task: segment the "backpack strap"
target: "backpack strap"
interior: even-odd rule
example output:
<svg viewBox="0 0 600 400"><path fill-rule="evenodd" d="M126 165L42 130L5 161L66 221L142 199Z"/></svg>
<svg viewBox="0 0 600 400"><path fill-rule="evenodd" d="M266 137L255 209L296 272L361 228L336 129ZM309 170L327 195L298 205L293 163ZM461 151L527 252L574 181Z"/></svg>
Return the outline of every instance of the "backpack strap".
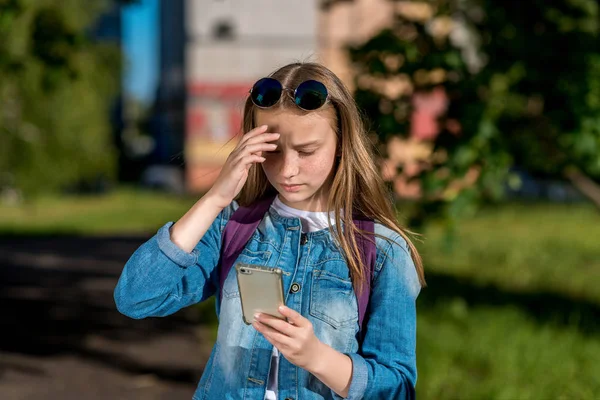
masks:
<svg viewBox="0 0 600 400"><path fill-rule="evenodd" d="M233 265L258 227L273 201L274 197L270 196L262 199L247 207L239 207L233 214L223 230L221 261L219 265L219 296L222 301L222 292L225 281ZM362 262L365 270L366 284L362 291L354 290L357 298L359 317L359 328L364 332L366 310L368 306L371 288L371 282L373 277L376 260L376 250L374 238L374 221L355 217L354 222L359 229L368 233L367 237L358 234L356 238Z"/></svg>
<svg viewBox="0 0 600 400"><path fill-rule="evenodd" d="M370 297L372 280L374 275L374 270L376 262L376 250L374 232L374 221L366 219L358 219L355 217L354 222L358 229L365 231L367 233L366 237L357 233L356 237L357 243L361 257L361 259L365 274L365 285L362 291L355 291L357 297L359 314L359 326L363 335L366 324L365 317L369 302Z"/></svg>

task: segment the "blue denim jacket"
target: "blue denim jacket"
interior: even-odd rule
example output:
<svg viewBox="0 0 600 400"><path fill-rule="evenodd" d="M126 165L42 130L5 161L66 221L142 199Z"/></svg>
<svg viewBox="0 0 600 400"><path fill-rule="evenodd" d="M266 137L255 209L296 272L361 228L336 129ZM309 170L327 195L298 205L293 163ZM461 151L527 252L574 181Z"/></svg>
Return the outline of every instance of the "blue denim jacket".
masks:
<svg viewBox="0 0 600 400"><path fill-rule="evenodd" d="M376 237L377 257L364 338L359 342L358 308L348 268L328 229L307 234L308 241L301 245L301 224L299 219L282 217L271 207L237 261L282 268L286 305L295 310L311 321L315 334L323 342L352 358L353 368L348 399L412 399L417 376L416 365L416 315L415 302L421 287L405 241L396 233L380 224L375 223L375 233L391 239L396 243ZM114 296L118 310L129 317L138 319L153 316L166 316L218 293L218 265L223 228L238 205L234 202L219 215L192 253L184 252L170 240L169 229L172 223L168 223L153 237L137 249L126 264L115 290ZM273 346L250 325L244 324L235 272L232 267L224 285L222 300L216 300L219 323L217 339L194 396L194 400L213 399L264 399ZM341 398L307 371L292 365L282 355L279 365L278 399L337 399ZM291 283L298 283L301 289L295 293L290 292Z"/></svg>

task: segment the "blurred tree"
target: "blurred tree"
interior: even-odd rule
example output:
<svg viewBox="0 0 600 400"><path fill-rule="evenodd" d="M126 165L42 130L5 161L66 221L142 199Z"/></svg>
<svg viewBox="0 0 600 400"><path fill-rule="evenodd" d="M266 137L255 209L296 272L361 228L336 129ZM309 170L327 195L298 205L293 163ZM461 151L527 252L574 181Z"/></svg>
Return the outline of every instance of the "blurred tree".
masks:
<svg viewBox="0 0 600 400"><path fill-rule="evenodd" d="M381 143L389 143L399 136L419 135L419 108L428 108L436 129L430 140L432 154L415 178L421 183L422 195L413 224L433 215L449 216L449 221L487 199L500 199L505 184L519 184L509 173L511 166L518 166L538 175L568 178L600 207L600 192L594 180L600 178L600 14L597 0L541 0L519 1L477 0L395 1L397 14L392 25L361 45L349 50L356 72L356 100L370 117Z"/></svg>
<svg viewBox="0 0 600 400"><path fill-rule="evenodd" d="M109 110L120 84L121 57L117 46L93 42L88 33L98 16L113 2L106 0L87 1L81 0L54 1L50 0L0 0L0 117L0 189L11 188L18 190L28 197L100 176L114 177L115 151L111 143Z"/></svg>

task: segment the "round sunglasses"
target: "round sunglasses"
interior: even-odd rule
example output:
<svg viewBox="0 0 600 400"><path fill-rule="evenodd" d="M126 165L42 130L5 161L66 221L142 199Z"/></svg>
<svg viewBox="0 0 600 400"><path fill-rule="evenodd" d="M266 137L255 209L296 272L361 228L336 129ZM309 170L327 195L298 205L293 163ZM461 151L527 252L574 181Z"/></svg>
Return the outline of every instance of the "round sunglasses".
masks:
<svg viewBox="0 0 600 400"><path fill-rule="evenodd" d="M307 111L311 111L316 110L323 106L327 101L328 97L328 91L323 83L313 80L308 80L299 84L293 92L294 103L301 109ZM257 107L264 108L268 108L273 106L278 103L284 91L292 92L292 89L284 88L280 82L273 78L262 78L255 83L250 91L250 96L252 101Z"/></svg>

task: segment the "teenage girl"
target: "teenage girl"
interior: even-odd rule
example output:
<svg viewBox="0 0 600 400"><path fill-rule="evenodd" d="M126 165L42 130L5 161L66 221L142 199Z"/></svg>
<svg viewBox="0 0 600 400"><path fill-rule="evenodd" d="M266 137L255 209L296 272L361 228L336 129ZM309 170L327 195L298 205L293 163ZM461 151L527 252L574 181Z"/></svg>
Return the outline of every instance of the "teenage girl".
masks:
<svg viewBox="0 0 600 400"><path fill-rule="evenodd" d="M193 399L406 399L415 397L416 369L416 299L424 283L422 264L417 251L397 222L393 206L369 149L370 145L354 100L339 78L321 64L295 63L283 67L255 83L245 104L243 119L243 136L228 158L212 188L176 223L169 222L135 252L126 264L114 293L117 309L132 319L167 315L216 295L219 323L217 339ZM219 264L223 244L222 233L229 219L239 206L248 206L273 195L273 202L237 261L282 269L286 305L279 310L287 321L263 314L255 315L252 325L246 325L243 321L235 268L231 268L220 289ZM361 215L376 222L370 237L376 241L375 265L365 266L361 258L354 215ZM370 291L363 327L359 323L357 295L363 290Z"/></svg>

